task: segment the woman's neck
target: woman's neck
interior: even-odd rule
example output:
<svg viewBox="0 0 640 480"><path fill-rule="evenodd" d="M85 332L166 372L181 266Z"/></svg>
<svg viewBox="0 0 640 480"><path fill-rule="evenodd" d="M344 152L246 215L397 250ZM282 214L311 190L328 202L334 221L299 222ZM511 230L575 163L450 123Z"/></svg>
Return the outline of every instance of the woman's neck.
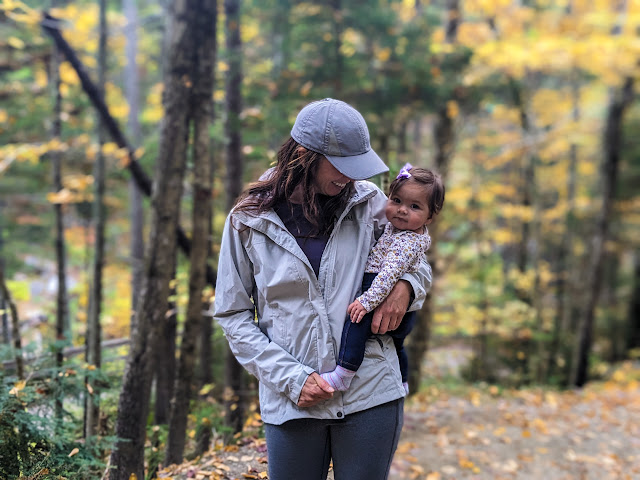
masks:
<svg viewBox="0 0 640 480"><path fill-rule="evenodd" d="M300 182L295 188L290 197L288 198L289 202L296 204L302 204L303 202L303 197L304 199L302 188L303 190L303 186Z"/></svg>

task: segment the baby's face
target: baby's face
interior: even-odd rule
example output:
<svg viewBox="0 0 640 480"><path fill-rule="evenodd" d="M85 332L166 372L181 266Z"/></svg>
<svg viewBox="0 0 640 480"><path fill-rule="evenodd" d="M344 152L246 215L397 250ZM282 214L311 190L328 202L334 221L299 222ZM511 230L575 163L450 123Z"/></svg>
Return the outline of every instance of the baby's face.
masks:
<svg viewBox="0 0 640 480"><path fill-rule="evenodd" d="M387 218L395 228L402 230L410 230L420 234L424 231L424 226L431 223L425 190L422 185L411 181L407 181L392 195L389 197L385 212Z"/></svg>

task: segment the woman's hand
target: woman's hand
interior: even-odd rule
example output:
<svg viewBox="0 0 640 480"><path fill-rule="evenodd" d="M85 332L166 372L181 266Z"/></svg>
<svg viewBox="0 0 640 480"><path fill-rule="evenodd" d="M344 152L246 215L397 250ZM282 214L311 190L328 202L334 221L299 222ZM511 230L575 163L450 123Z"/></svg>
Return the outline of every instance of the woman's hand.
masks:
<svg viewBox="0 0 640 480"><path fill-rule="evenodd" d="M411 292L412 288L409 282L400 279L385 300L375 309L372 322L372 333L377 334L383 334L396 329L400 324L408 308L411 297Z"/></svg>
<svg viewBox="0 0 640 480"><path fill-rule="evenodd" d="M311 407L325 400L332 398L334 390L318 373L314 372L308 376L306 381L302 388L298 401L298 407Z"/></svg>

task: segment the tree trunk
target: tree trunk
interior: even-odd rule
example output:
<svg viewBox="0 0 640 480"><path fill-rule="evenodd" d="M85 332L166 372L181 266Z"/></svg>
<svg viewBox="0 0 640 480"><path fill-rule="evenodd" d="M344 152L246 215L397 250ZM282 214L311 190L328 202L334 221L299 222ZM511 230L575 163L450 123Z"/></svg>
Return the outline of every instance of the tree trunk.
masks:
<svg viewBox="0 0 640 480"><path fill-rule="evenodd" d="M102 96L98 93L97 88L88 75L84 66L80 61L75 52L65 40L56 24L59 20L45 13L41 26L45 32L51 36L57 46L64 54L78 76L83 88L102 119L109 134L118 147L126 150L128 154L128 162L126 166L141 191L147 196L151 196L152 182L136 159L135 153L113 117L109 112ZM191 248L191 242L179 225L177 229L177 241L180 249L188 256ZM216 271L207 265L207 281L213 287L216 283Z"/></svg>
<svg viewBox="0 0 640 480"><path fill-rule="evenodd" d="M137 42L138 13L136 0L123 0L123 11L128 23L125 29L126 41L125 51L127 60L125 67L125 93L129 107L128 128L134 145L140 142L140 133L139 110L140 106L139 93L139 78L136 57L138 49ZM143 201L142 203L143 194L133 177L129 181L130 234L131 238L130 243L132 279L132 297L131 301L132 311L132 320L131 331L135 330L134 320L142 282L144 255L143 228L144 222Z"/></svg>
<svg viewBox="0 0 640 480"><path fill-rule="evenodd" d="M634 257L633 289L630 301L627 327L626 344L627 353L628 352L635 349L640 349L640 253L636 251Z"/></svg>
<svg viewBox="0 0 640 480"><path fill-rule="evenodd" d="M407 346L409 362L409 392L418 392L421 378L421 369L422 361L427 352L434 307L432 294L428 294L422 309L417 312L416 324ZM438 110L436 121L433 128L433 135L436 148L435 157L435 167L445 183L448 175L449 167L455 143L454 121L450 116L445 102ZM448 0L447 5L448 15L445 24L445 31L453 33L447 37L447 41L452 42L456 41L457 23L459 16L459 0ZM437 250L438 226L436 221L429 229L432 241L428 256L431 261L432 275L434 282L438 277L439 272L435 260L437 256Z"/></svg>
<svg viewBox="0 0 640 480"><path fill-rule="evenodd" d="M177 323L177 306L175 300L171 299L168 303L166 316L162 320L161 334L157 340L157 347L154 365L155 376L154 419L155 425L165 425L169 423L171 407L171 400L173 396L176 373L176 359L175 355L176 349ZM174 297L176 293L175 287L171 287L170 297ZM175 281L175 272L172 276L174 284Z"/></svg>
<svg viewBox="0 0 640 480"><path fill-rule="evenodd" d="M171 34L167 44L167 63L164 75L165 89L163 99L165 114L161 126L159 150L153 187L151 229L146 255L145 272L142 293L136 315L137 330L128 359L119 401L115 435L119 438L111 454L111 480L128 480L133 473L140 479L144 478L144 457L145 423L148 410L155 345L160 335L166 313L171 281L176 262L176 231L179 225L179 220L182 185L186 164L189 110L193 83L198 75L198 59L195 55L202 43L199 26L202 21L202 13L210 11L211 0L183 0L171 3L169 19L172 23Z"/></svg>
<svg viewBox="0 0 640 480"><path fill-rule="evenodd" d="M613 206L622 138L622 127L624 115L626 110L633 100L633 79L627 78L621 91L612 96L607 113L604 140L604 155L602 169L603 188L602 193L602 205L599 212L590 253L591 260L586 277L588 281L588 295L585 311L580 323L578 331L578 340L574 355L573 367L570 384L581 387L588 381L589 356L591 352L596 308L601 288L605 250L605 245L608 238L609 228L609 221Z"/></svg>
<svg viewBox="0 0 640 480"><path fill-rule="evenodd" d="M526 209L531 208L533 195L532 190L532 183L535 173L533 159L531 155L527 155L524 160L525 164L522 167L521 181L519 187L522 193L522 206ZM522 97L522 92L515 79L510 76L509 81L510 92L515 106L519 110L520 124L522 130L523 136L529 134L531 129L529 120ZM520 272L525 272L529 261L528 256L528 246L531 234L531 226L529 221L523 220L521 224L521 237L517 255L517 266ZM518 292L522 300L531 304L531 298L523 292Z"/></svg>
<svg viewBox="0 0 640 480"><path fill-rule="evenodd" d="M100 149L97 154L94 172L95 197L94 201L95 235L95 249L93 267L93 279L87 331L87 362L99 370L101 366L101 327L100 318L102 307L102 273L104 262L106 210L104 203L105 181L105 163L102 150L105 140L104 130L101 119L98 119L98 141ZM98 87L104 97L104 87L106 80L107 31L106 10L106 0L100 0L99 27L98 76ZM88 394L85 406L86 412L85 439L95 435L98 426L99 412L99 400L100 392L94 381L88 380L87 385Z"/></svg>
<svg viewBox="0 0 640 480"><path fill-rule="evenodd" d="M343 23L342 0L330 0L330 5L333 11L333 30L334 42L335 70L333 71L334 81L334 97L339 98L341 97L343 88L344 62L343 57L341 52Z"/></svg>
<svg viewBox="0 0 640 480"><path fill-rule="evenodd" d="M21 338L19 328L19 319L17 309L8 289L6 283L4 271L4 267L0 262L0 294L9 306L12 323L12 332L14 352L16 367L16 371L18 379L24 379L24 363L22 355L22 351Z"/></svg>
<svg viewBox="0 0 640 480"><path fill-rule="evenodd" d="M212 197L211 157L209 135L209 127L212 122L214 78L214 70L216 55L216 13L217 1L213 0L208 5L210 11L201 13L199 51L197 55L199 59L199 75L194 81L192 97L193 151L193 169L192 248L190 257L189 294L186 318L181 343L178 369L172 402L170 424L165 459L165 465L182 462L186 437L187 419L195 375L197 341L201 334L203 300L202 296L206 281L206 267L210 244L209 237L211 221Z"/></svg>
<svg viewBox="0 0 640 480"><path fill-rule="evenodd" d="M213 357L212 341L214 328L213 318L211 314L211 306L209 301L203 302L202 311L204 312L202 320L202 328L198 348L199 361L198 359L199 374L198 385L201 388L206 385L210 385L213 381L213 373L212 369ZM210 247L207 252L211 252Z"/></svg>
<svg viewBox="0 0 640 480"><path fill-rule="evenodd" d="M66 285L66 256L64 234L63 205L57 202L54 206L55 226L55 249L58 287L56 305L56 319L55 328L57 345L56 350L56 367L61 370L64 362L63 349L69 330L68 311ZM60 63L60 53L58 48L54 48L50 69L50 83L54 100L51 136L59 139L61 135L61 112L62 98L60 88L61 83L59 69ZM62 190L61 155L60 151L52 151L50 155L52 166L53 189L56 193ZM60 394L55 401L55 416L59 421L62 417L62 398ZM56 377L56 382L61 383L60 377Z"/></svg>
<svg viewBox="0 0 640 480"><path fill-rule="evenodd" d="M242 83L242 49L240 33L240 0L224 0L226 44L229 57L229 70L226 83L227 119L225 127L228 141L226 149L227 182L226 189L226 202L227 210L231 209L242 189L243 164L241 148L241 132L240 115L242 107L242 101L240 88ZM244 372L227 345L225 385L228 391L225 397L226 421L235 433L241 430L246 409Z"/></svg>
<svg viewBox="0 0 640 480"><path fill-rule="evenodd" d="M2 343L6 345L10 344L11 337L9 327L7 311L6 312L7 302L5 296L0 289L0 317L2 325ZM4 269L5 265L4 254L4 231L2 219L2 208L4 204L0 199L0 270Z"/></svg>
<svg viewBox="0 0 640 480"><path fill-rule="evenodd" d="M624 324L618 314L617 308L618 302L617 294L619 285L618 278L620 267L620 255L616 252L606 252L604 260L604 286L602 295L603 299L603 308L606 327L606 333L608 336L610 347L606 358L607 362L614 363L624 360L625 356ZM609 239L610 242L617 243L617 239L614 237Z"/></svg>
<svg viewBox="0 0 640 480"><path fill-rule="evenodd" d="M229 69L226 78L226 114L225 131L227 139L226 152L226 206L227 212L232 208L243 187L243 176L244 168L241 147L241 124L242 100L241 87L243 79L242 68L242 47L240 33L240 0L224 0L226 45Z"/></svg>
<svg viewBox="0 0 640 480"><path fill-rule="evenodd" d="M569 326L571 322L570 318L573 307L573 294L575 287L574 277L572 273L574 269L573 255L574 231L576 227L575 206L576 179L577 171L578 146L572 143L570 146L569 161L567 176L567 209L565 217L566 229L557 253L557 306L547 364L547 379L551 378L556 372L556 365L560 358L560 348L565 342L565 337L570 335ZM580 118L580 111L579 107L580 97L579 86L575 77L575 72L571 84L573 110L572 117L576 123ZM564 363L570 363L570 358L563 358Z"/></svg>

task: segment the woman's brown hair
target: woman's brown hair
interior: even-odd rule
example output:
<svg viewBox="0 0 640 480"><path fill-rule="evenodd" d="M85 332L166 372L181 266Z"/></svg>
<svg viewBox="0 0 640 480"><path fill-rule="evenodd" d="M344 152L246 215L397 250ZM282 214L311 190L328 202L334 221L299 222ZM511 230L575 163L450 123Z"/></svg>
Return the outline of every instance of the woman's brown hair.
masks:
<svg viewBox="0 0 640 480"><path fill-rule="evenodd" d="M328 197L320 194L316 188L315 179L319 163L323 156L307 149L298 144L293 138L289 138L281 147L277 155L277 162L272 171L268 172L265 178L249 185L240 196L234 209L235 212L246 212L253 215L258 215L273 208L277 203L284 201L291 207L290 198L298 185L302 183L302 207L304 216L316 229L312 234L326 234L330 232L337 215L346 205L353 192L353 185L350 181L339 195Z"/></svg>
<svg viewBox="0 0 640 480"><path fill-rule="evenodd" d="M400 187L407 182L413 181L425 186L425 193L429 210L429 219L438 214L443 207L445 196L445 187L440 175L431 170L417 167L413 167L408 171L411 176L401 176L397 178L390 184L389 191L389 197L393 196Z"/></svg>

